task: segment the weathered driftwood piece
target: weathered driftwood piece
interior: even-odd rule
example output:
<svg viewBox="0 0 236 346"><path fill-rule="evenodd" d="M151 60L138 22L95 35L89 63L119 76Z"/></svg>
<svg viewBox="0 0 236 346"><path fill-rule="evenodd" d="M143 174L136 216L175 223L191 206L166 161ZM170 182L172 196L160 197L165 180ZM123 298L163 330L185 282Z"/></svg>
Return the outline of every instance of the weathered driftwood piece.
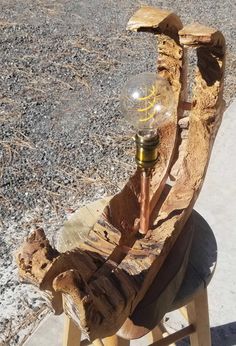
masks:
<svg viewBox="0 0 236 346"><path fill-rule="evenodd" d="M132 177L121 193L111 199L103 214L88 233L83 236L78 248L65 253L59 253L50 247L42 231L35 231L18 252L17 259L21 277L45 291L51 299L54 309L58 312L62 311L61 294L63 295L64 309L80 327L90 340L114 334L121 326L142 299L156 276L187 220L200 191L204 178L213 142L220 123L223 109L222 95L225 48L224 38L220 32L196 24L182 29L181 23L177 16L167 11L143 7L130 20L128 27L133 30L147 30L155 33L159 39L159 63L158 72L170 81L173 88L178 109L174 115L174 121L161 129L160 161L155 168L152 177L152 201L151 230L144 239L137 239L136 235L139 213L139 171ZM183 96L185 92L184 47L197 47L198 66L196 70L195 85L191 112L185 126L177 129L176 123L182 114ZM164 184L175 161L175 181L172 187L168 187ZM181 147L181 139L187 140L184 154L178 151Z"/></svg>
<svg viewBox="0 0 236 346"><path fill-rule="evenodd" d="M184 99L186 86L185 75L186 77L185 56L185 51L179 43L178 31L182 28L182 24L179 18L173 12L158 9L151 7L142 7L128 22L127 29L134 31L149 31L157 36L157 45L158 57L157 64L158 74L168 80L172 87L174 93L176 108L173 115L172 121L165 124L160 130L159 160L152 173L150 197L151 212L159 199L165 185L175 153L178 142L178 130L177 126L178 120L183 116L183 108L177 107ZM129 233L138 229L138 225L140 210L139 202L140 190L140 172L138 171L129 181L122 191L111 200L106 211L106 216L111 224L120 230L122 235L120 243L127 244L127 236L131 235L130 246L135 240L133 236L135 232Z"/></svg>

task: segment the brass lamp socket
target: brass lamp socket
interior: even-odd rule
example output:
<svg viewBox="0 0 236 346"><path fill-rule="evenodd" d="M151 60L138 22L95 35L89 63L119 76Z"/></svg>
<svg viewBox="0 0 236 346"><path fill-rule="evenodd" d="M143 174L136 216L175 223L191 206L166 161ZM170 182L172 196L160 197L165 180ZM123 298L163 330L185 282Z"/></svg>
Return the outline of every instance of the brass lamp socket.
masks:
<svg viewBox="0 0 236 346"><path fill-rule="evenodd" d="M139 167L144 169L151 168L154 166L158 159L158 152L157 147L159 142L159 138L158 134L148 137L150 136L143 136L140 134L136 134L135 138L136 146L136 162Z"/></svg>

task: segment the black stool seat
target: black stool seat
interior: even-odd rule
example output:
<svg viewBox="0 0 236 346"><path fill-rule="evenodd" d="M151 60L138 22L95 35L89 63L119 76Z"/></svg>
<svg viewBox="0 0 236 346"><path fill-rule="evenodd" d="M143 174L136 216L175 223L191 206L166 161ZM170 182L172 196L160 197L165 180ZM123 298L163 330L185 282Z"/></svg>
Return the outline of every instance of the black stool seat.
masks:
<svg viewBox="0 0 236 346"><path fill-rule="evenodd" d="M217 259L217 244L213 233L210 227L200 214L195 211L193 211L181 234L177 240L171 252L143 300L139 303L134 312L126 321L117 334L126 339L135 339L141 337L150 331L159 323L166 313L178 309L183 306L188 304L199 291L208 285L214 273Z"/></svg>
<svg viewBox="0 0 236 346"><path fill-rule="evenodd" d="M213 231L205 220L200 214L193 210L194 224L195 230L192 244L190 252L188 264L184 280L173 303L171 307L171 311L175 310L185 305L192 300L194 295L203 288L207 287L213 276L216 267L217 259L217 245L215 237Z"/></svg>

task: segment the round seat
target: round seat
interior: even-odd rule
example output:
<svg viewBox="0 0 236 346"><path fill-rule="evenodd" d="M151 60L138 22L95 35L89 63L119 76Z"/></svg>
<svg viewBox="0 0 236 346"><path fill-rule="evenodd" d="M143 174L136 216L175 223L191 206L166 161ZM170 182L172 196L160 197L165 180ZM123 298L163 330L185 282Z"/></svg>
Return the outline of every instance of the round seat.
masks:
<svg viewBox="0 0 236 346"><path fill-rule="evenodd" d="M217 245L215 237L213 231L205 220L200 214L193 210L194 216L195 230L192 244L190 252L188 264L186 272L184 278L183 282L173 303L172 303L170 311L175 310L185 305L187 305L200 290L207 287L213 276L216 267L217 259Z"/></svg>
<svg viewBox="0 0 236 346"><path fill-rule="evenodd" d="M180 308L186 305L193 300L195 295L208 285L214 273L217 259L217 244L213 233L210 227L201 215L195 211L193 211L183 231L177 240L171 252L143 300L139 303L134 312L126 321L117 334L122 337L129 340L139 338L151 331L161 320L166 313Z"/></svg>

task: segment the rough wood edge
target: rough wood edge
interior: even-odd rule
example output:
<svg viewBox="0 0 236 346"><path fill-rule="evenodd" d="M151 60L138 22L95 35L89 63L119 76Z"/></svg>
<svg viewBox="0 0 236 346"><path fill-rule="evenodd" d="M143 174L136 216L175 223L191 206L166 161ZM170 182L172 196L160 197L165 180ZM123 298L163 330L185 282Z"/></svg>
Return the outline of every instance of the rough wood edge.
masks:
<svg viewBox="0 0 236 346"><path fill-rule="evenodd" d="M222 96L225 47L220 45L218 40L213 39L214 34L208 32L210 44L206 45L207 39L201 40L197 49L198 59L198 66L196 74L196 84L194 94L196 102L191 112L190 119L188 143L180 175L175 184L163 199L164 201L158 209L158 216L153 218L154 226L152 231L147 238L136 241L132 249L127 249L126 255L122 262L118 264L109 259L101 266L102 270L97 271L87 280L81 275L80 268L75 267L57 275L53 281L53 290L63 293L66 302L65 310L80 326L91 340L113 334L121 325L142 298L156 275L182 229L193 207L195 201L200 191L205 174L213 142L220 123L222 112ZM196 35L191 39L191 32L183 31L183 41L185 45L187 36L189 46L197 45ZM196 143L200 140L203 153L196 149ZM211 74L207 73L210 62ZM93 251L87 252L92 257Z"/></svg>

